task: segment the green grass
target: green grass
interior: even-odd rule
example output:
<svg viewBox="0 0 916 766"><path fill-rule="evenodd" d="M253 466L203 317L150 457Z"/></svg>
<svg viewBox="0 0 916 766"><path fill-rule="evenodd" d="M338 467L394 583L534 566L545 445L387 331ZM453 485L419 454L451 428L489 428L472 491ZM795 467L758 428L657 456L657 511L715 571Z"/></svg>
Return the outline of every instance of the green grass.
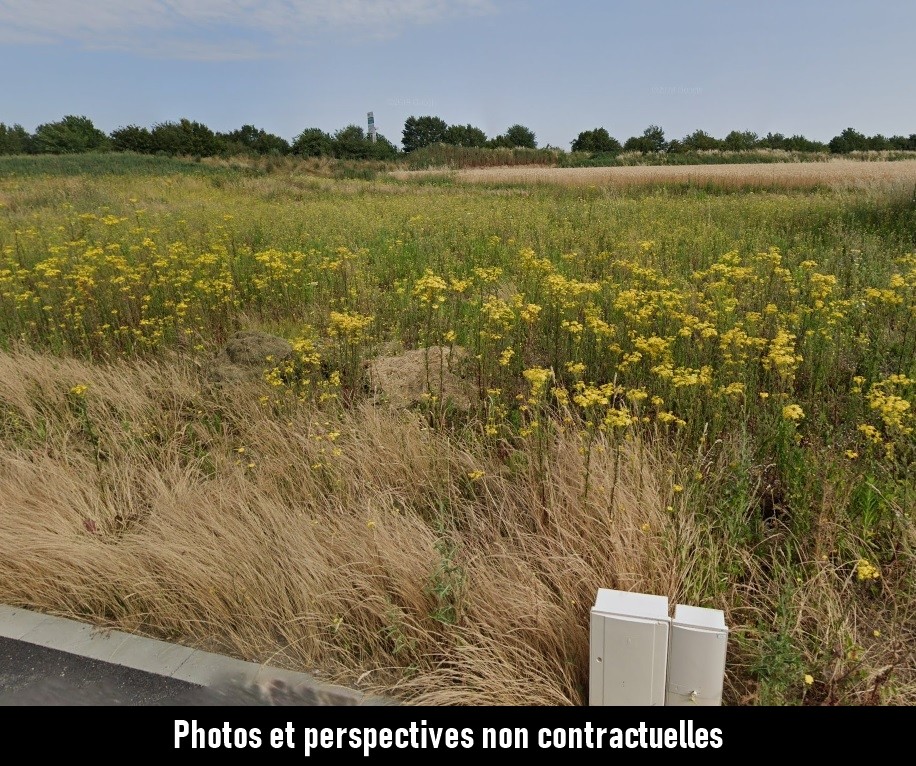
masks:
<svg viewBox="0 0 916 766"><path fill-rule="evenodd" d="M0 156L0 177L12 180L40 176L64 177L77 176L156 176L176 174L227 174L227 168L189 159L137 154L126 152L119 152L55 155L19 156Z"/></svg>
<svg viewBox="0 0 916 766"><path fill-rule="evenodd" d="M430 437L450 456L447 476L429 474L409 497L402 478L382 475L373 486L410 524L430 571L412 574L430 621L422 638L408 635L413 613L389 599L378 602L383 631L404 669L427 667L430 635L442 653L481 627L467 622L483 585L469 546L482 545L472 519L488 518L517 549L511 556L564 632L573 629L582 592L600 585L602 563L578 524L609 521L601 535L620 535L616 563L639 570L641 579L620 579L726 610L733 625L728 700L774 703L913 701L916 677L901 657L915 624L898 616L916 613L913 571L916 446L911 428L916 388L916 204L911 187L894 186L745 192L661 187L629 189L454 184L447 180L394 181L342 164L325 179L292 162L251 170L151 158L102 155L79 158L12 158L0 180L0 344L10 353L0 387L0 443L13 454L57 456L69 437L102 472L111 453L142 466L147 456L219 479L226 463L239 460L237 433L252 432L242 445L275 444L243 492L272 498L290 519L296 503L323 503L365 530L359 487L327 455L383 468L389 452L359 436L365 420L381 435L389 428L366 409L366 363L382 349L459 345L470 350L470 385L478 396L466 412L430 398L418 411L423 430L403 436L404 445ZM110 388L123 397L139 384L114 383L111 364L126 381L164 374L177 359L203 366L228 335L240 328L268 329L304 341L297 359L233 402L251 416L216 429L197 412L225 410L224 393L205 392L206 405L166 407L174 433L149 428L138 420L166 417L145 399L129 431L140 446L118 445L122 417L91 392ZM302 496L278 479L288 462L286 428L320 430L300 466L319 494ZM17 378L20 361L40 380L60 360L77 357L90 394L45 391ZM348 635L347 657L394 661L373 654L378 625L367 619L365 634ZM576 699L578 680L559 674L550 699ZM340 441L327 435L338 421L349 423ZM880 673L895 667L893 694ZM568 566L587 571L570 586ZM493 499L490 475L503 482ZM513 517L517 500L529 516ZM881 572L873 581L862 561ZM332 637L321 651L339 651Z"/></svg>

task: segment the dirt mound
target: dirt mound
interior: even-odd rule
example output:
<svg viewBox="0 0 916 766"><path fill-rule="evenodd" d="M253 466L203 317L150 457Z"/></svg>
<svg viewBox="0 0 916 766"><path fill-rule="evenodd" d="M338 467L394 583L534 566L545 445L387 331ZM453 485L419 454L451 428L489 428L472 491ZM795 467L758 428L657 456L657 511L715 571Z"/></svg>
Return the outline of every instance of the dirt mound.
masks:
<svg viewBox="0 0 916 766"><path fill-rule="evenodd" d="M416 349L392 356L380 356L369 362L370 388L376 401L384 401L396 407L406 408L427 401L429 395L434 395L461 409L468 410L476 398L476 389L470 378L473 359L467 351L460 347L445 348L434 346L427 349Z"/></svg>
<svg viewBox="0 0 916 766"><path fill-rule="evenodd" d="M208 373L209 380L218 383L233 383L260 379L265 370L276 366L289 359L293 352L291 344L281 337L257 331L240 331L233 335L213 361Z"/></svg>

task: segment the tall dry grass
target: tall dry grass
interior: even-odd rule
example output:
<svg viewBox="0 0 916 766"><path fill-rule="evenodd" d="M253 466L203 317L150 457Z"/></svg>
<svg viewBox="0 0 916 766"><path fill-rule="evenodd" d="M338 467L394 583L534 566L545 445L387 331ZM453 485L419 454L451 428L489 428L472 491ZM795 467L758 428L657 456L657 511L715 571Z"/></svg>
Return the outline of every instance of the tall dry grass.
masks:
<svg viewBox="0 0 916 766"><path fill-rule="evenodd" d="M452 171L445 175L462 182L496 184L552 184L570 186L605 186L613 188L671 185L686 185L715 188L720 190L767 189L854 188L876 184L916 184L916 160L904 160L893 162L867 162L839 159L823 162L728 164L669 166L588 167L568 168L527 166L471 168ZM391 172L392 177L402 180L443 175L443 171L429 170Z"/></svg>
<svg viewBox="0 0 916 766"><path fill-rule="evenodd" d="M774 528L770 561L733 543L725 520L701 515L702 502L672 493L672 471L699 459L712 486L730 458L727 450L693 457L642 441L615 446L599 437L593 448L588 499L583 500L585 468L577 432L556 427L542 456L535 445L503 445L501 455L458 433L431 427L425 415L366 405L347 410L291 400L265 407L260 383L212 389L196 367L177 361L94 364L22 351L0 355L0 601L304 670L320 669L332 678L415 702L481 704L582 704L587 697L588 611L598 586L638 590L725 609L732 627L726 695L731 703L762 701L758 679L779 648L757 628L786 620L785 633L811 649L811 663L821 643L840 648L833 679L820 678L809 694L819 700L912 702L916 697L914 602L887 571L887 599L863 598L845 571L824 564L817 576L786 590L796 574L779 567L786 539ZM827 507L822 534L831 534Z"/></svg>

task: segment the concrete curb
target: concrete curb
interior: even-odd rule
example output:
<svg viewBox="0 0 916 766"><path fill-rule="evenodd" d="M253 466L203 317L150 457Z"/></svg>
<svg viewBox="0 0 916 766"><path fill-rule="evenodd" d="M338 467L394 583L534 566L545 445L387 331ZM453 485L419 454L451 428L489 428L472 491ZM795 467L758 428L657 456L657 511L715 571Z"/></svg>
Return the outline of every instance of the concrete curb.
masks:
<svg viewBox="0 0 916 766"><path fill-rule="evenodd" d="M103 629L73 620L0 604L0 636L115 665L171 678L198 686L225 692L228 700L235 691L257 696L266 704L371 705L392 704L388 700L367 696L356 690L324 683L306 673L289 671L119 631Z"/></svg>

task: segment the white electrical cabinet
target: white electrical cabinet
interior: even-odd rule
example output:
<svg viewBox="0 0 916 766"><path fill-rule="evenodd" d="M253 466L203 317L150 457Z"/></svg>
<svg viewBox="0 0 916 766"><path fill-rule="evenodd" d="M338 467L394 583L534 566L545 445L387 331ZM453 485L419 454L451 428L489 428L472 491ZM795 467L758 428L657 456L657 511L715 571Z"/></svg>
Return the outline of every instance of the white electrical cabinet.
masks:
<svg viewBox="0 0 916 766"><path fill-rule="evenodd" d="M672 622L668 653L666 706L696 705L701 706L721 706L724 678L728 632L722 611L677 604Z"/></svg>
<svg viewBox="0 0 916 766"><path fill-rule="evenodd" d="M589 704L593 706L638 705L664 705L670 622L667 597L604 589L599 589L590 617L590 671Z"/></svg>

